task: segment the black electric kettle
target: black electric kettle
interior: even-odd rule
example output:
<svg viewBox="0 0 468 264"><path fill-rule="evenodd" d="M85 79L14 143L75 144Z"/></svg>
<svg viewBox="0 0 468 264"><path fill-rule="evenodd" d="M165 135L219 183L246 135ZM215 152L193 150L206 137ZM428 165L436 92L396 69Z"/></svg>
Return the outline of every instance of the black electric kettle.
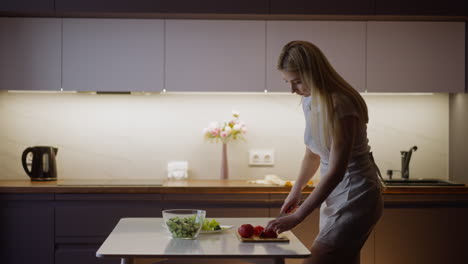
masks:
<svg viewBox="0 0 468 264"><path fill-rule="evenodd" d="M36 146L34 147L29 147L25 149L22 155L22 164L25 171L28 174L32 181L52 181L57 179L57 174L56 161L55 157L59 149L54 147L48 146ZM32 158L31 169L29 169L27 164L26 159L29 153L32 153Z"/></svg>

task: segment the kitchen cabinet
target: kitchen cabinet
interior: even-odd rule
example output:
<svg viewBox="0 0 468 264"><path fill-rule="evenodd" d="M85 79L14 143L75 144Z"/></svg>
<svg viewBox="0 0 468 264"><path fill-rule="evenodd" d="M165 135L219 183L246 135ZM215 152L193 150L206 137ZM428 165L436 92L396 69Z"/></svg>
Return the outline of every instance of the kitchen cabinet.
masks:
<svg viewBox="0 0 468 264"><path fill-rule="evenodd" d="M386 208L382 218L375 228L375 264L405 263L422 264L432 264L447 263L460 264L465 263L468 258L468 251L465 249L468 244L468 227L465 222L468 217L468 207L439 208L437 207L415 208Z"/></svg>
<svg viewBox="0 0 468 264"><path fill-rule="evenodd" d="M148 19L63 19L63 89L74 91L102 91L106 92L139 91L159 91L163 90L164 44L164 29L162 20Z"/></svg>
<svg viewBox="0 0 468 264"><path fill-rule="evenodd" d="M208 211L207 212L206 218L227 217L269 217L269 195L267 194L165 194L163 199L164 209L173 209L194 208Z"/></svg>
<svg viewBox="0 0 468 264"><path fill-rule="evenodd" d="M173 91L196 92L202 91L207 92L234 92L263 92L265 88L265 21L231 20L166 20L166 66L165 71L166 89L169 93Z"/></svg>
<svg viewBox="0 0 468 264"><path fill-rule="evenodd" d="M133 1L125 0L55 0L55 6L57 14L61 15L66 14L83 13L90 14L95 13L102 14L106 13L110 14L115 13L147 13L149 12L162 13L164 0L153 0L149 1L145 0L131 0Z"/></svg>
<svg viewBox="0 0 468 264"><path fill-rule="evenodd" d="M96 13L104 13L108 14L119 13L175 13L179 14L184 13L213 13L217 14L221 13L244 14L268 14L268 0L248 0L228 1L206 0L192 1L194 0L154 0L154 1L140 0L135 1L123 0L56 0L56 9L58 14L62 14L85 13L89 14Z"/></svg>
<svg viewBox="0 0 468 264"><path fill-rule="evenodd" d="M61 20L54 18L19 18L1 17L0 22L0 63L0 90L53 90L58 91L61 87Z"/></svg>
<svg viewBox="0 0 468 264"><path fill-rule="evenodd" d="M292 0L288 1L276 0L270 0L270 13L273 14L340 14L370 15L374 14L374 1L370 0L359 0L355 1L337 0Z"/></svg>
<svg viewBox="0 0 468 264"><path fill-rule="evenodd" d="M55 264L121 264L120 258L110 259L100 259L96 257L96 253L100 246L104 241L104 240L94 244L90 244L78 245L74 243L70 245L60 245L56 248L55 259Z"/></svg>
<svg viewBox="0 0 468 264"><path fill-rule="evenodd" d="M126 217L161 217L162 213L161 194L56 194L55 219L55 264L84 263L90 264L95 263L120 263L118 259L114 260L107 260L99 259L95 257L96 252L100 245L110 233L120 219Z"/></svg>
<svg viewBox="0 0 468 264"><path fill-rule="evenodd" d="M465 22L378 22L367 22L367 92L431 92L450 93L463 92L465 88Z"/></svg>
<svg viewBox="0 0 468 264"><path fill-rule="evenodd" d="M366 22L354 21L267 21L267 35L266 52L267 56L266 60L267 68L267 90L277 92L289 92L290 90L282 79L277 69L277 60L281 50L284 45L293 40L304 40L312 42L319 47L339 74L346 80L356 89L361 92L365 91L366 87L366 63L365 59L366 51L366 44L365 40L366 32Z"/></svg>
<svg viewBox="0 0 468 264"><path fill-rule="evenodd" d="M0 3L0 13L12 14L16 14L20 13L25 14L30 14L32 13L36 15L45 14L54 14L55 11L54 6L54 0L2 0Z"/></svg>
<svg viewBox="0 0 468 264"><path fill-rule="evenodd" d="M242 0L232 1L226 0L222 1L216 0L200 0L196 1L190 0L165 0L164 3L164 11L168 13L200 13L223 14L268 14L269 10L268 8L269 4L269 0Z"/></svg>
<svg viewBox="0 0 468 264"><path fill-rule="evenodd" d="M82 263L119 263L119 258L114 261L95 258L96 251L120 219L126 217L162 217L162 209L193 208L207 210L207 218L222 217L268 217L268 194L137 194L57 194L55 211L55 242L56 246L55 257L55 264Z"/></svg>
<svg viewBox="0 0 468 264"><path fill-rule="evenodd" d="M439 15L450 16L454 15L459 16L468 15L468 4L466 0L439 0L435 1L415 0L408 1L406 0L375 0L375 15Z"/></svg>
<svg viewBox="0 0 468 264"><path fill-rule="evenodd" d="M0 258L2 263L14 264L35 263L54 263L54 208L52 202L54 198L54 194L2 194L0 197L0 232L1 236Z"/></svg>

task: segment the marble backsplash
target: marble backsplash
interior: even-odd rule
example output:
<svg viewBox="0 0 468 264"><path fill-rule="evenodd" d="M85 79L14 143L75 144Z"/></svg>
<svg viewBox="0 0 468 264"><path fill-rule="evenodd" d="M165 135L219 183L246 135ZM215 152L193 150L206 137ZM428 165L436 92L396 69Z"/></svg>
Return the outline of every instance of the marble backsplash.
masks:
<svg viewBox="0 0 468 264"><path fill-rule="evenodd" d="M189 164L189 177L195 179L218 179L221 162L221 145L204 141L202 130L212 121L222 121L231 118L231 110L239 110L241 119L247 124L246 141L231 142L228 146L230 179L259 179L268 174L275 174L285 179L293 179L297 176L305 148L303 142L304 121L299 96L286 94L192 94L104 95L60 93L18 93L0 92L0 179L29 179L21 165L21 154L26 147L38 145L51 145L59 148L57 158L59 179L162 179L166 177L167 162L175 160L186 160ZM407 150L415 144L419 150L413 154L410 169L411 177L419 177L448 179L449 149L449 96L445 94L423 95L375 95L363 94L369 108L370 121L368 127L369 140L377 162L383 173L388 169L400 169L400 150ZM271 149L275 149L275 165L271 167L249 167L248 162L248 149Z"/></svg>

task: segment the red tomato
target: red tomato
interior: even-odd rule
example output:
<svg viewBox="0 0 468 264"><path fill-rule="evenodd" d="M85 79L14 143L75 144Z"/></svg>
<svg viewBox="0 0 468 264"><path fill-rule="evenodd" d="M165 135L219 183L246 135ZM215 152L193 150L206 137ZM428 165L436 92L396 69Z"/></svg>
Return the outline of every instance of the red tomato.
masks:
<svg viewBox="0 0 468 264"><path fill-rule="evenodd" d="M250 224L243 224L238 228L238 232L241 237L246 238L251 238L254 233L254 227Z"/></svg>
<svg viewBox="0 0 468 264"><path fill-rule="evenodd" d="M260 235L264 230L265 228L263 226L257 225L259 226L255 226L254 229L254 235L256 236L260 236Z"/></svg>
<svg viewBox="0 0 468 264"><path fill-rule="evenodd" d="M265 231L260 234L260 237L263 238L277 238L277 233L271 230L267 230L269 231Z"/></svg>

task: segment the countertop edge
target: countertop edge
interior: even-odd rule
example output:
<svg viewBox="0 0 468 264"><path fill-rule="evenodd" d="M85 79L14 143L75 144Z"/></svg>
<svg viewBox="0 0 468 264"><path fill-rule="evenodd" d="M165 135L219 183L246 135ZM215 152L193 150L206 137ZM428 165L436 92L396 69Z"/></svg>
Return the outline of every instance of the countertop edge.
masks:
<svg viewBox="0 0 468 264"><path fill-rule="evenodd" d="M86 181L82 184L78 181L72 184L61 184L61 182L33 182L25 180L10 181L0 180L0 194L13 193L43 193L62 194L81 193L108 194L112 193L117 194L121 193L136 194L231 194L287 194L291 190L290 186L252 184L244 180L195 180L172 182L165 181L160 184L117 184L86 184ZM441 195L468 195L468 187L452 186L454 187L388 187L383 190L384 197L388 197L406 195L414 196ZM306 194L313 191L314 187L309 185L302 192Z"/></svg>

